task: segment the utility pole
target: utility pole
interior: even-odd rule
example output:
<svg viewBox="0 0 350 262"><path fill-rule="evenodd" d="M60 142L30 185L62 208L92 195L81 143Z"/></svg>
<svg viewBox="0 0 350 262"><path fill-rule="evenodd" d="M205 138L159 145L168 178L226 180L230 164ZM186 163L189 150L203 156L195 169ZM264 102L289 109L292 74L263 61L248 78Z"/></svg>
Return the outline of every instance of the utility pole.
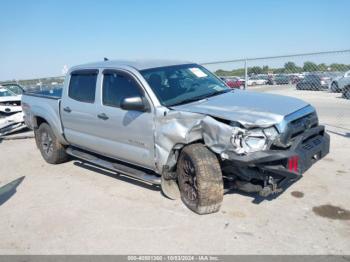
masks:
<svg viewBox="0 0 350 262"><path fill-rule="evenodd" d="M247 60L245 60L245 81L244 90L247 89L248 77L248 73Z"/></svg>

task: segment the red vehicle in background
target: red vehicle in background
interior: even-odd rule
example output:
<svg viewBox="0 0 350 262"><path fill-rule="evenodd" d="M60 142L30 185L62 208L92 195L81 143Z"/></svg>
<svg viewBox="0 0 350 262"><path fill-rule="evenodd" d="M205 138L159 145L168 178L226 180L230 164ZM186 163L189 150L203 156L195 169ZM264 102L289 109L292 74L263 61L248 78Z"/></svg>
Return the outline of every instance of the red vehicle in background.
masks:
<svg viewBox="0 0 350 262"><path fill-rule="evenodd" d="M220 77L226 84L228 86L231 88L240 88L244 86L245 84L245 83L244 79L242 79L238 77Z"/></svg>

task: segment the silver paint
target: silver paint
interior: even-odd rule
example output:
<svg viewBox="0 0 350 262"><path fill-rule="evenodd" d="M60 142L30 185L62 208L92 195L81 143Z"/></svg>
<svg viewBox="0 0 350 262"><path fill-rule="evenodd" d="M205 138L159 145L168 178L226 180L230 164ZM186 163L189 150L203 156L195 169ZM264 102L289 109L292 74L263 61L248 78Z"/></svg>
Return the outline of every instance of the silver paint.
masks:
<svg viewBox="0 0 350 262"><path fill-rule="evenodd" d="M191 63L189 62L182 62L154 60L155 61L110 61L84 65L71 68L67 75L61 100L48 99L24 95L22 100L31 107L25 111L27 124L32 127L36 127L35 118L39 116L47 120L61 143L66 144L74 144L79 147L154 170L157 174L162 174L166 166L169 170L176 165L179 150L187 144L199 141L203 142L214 152L221 155L234 150L230 140L233 132L230 121L247 129L258 127L262 128L275 126L282 134L289 122L315 111L314 108L304 101L289 97L237 90L192 103L168 108L162 106L153 91L139 71L148 68ZM102 77L101 73L105 69L115 69L124 71L134 78L143 88L151 108L149 112L124 111L118 108L108 108L102 105L101 98ZM71 100L68 96L69 76L71 71L80 69L98 69L99 73L96 91L96 100L94 104L84 104ZM96 116L102 112L111 117L105 121L99 120ZM70 107L74 113L68 114L59 108Z"/></svg>

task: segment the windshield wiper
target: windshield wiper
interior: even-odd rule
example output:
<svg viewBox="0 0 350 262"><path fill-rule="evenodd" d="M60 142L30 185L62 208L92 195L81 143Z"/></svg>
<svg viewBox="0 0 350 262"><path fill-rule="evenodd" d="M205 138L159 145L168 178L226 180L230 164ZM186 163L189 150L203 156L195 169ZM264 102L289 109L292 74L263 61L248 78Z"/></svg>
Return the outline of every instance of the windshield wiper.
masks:
<svg viewBox="0 0 350 262"><path fill-rule="evenodd" d="M195 97L191 98L185 99L177 103L168 106L175 106L189 103L197 101L214 96L229 92L233 91L230 89L224 89L226 90L222 90L214 92L200 96Z"/></svg>
<svg viewBox="0 0 350 262"><path fill-rule="evenodd" d="M233 91L233 89L226 89L222 90L219 91L215 92L214 92L210 94L209 95L208 97L219 95L225 93L227 93Z"/></svg>

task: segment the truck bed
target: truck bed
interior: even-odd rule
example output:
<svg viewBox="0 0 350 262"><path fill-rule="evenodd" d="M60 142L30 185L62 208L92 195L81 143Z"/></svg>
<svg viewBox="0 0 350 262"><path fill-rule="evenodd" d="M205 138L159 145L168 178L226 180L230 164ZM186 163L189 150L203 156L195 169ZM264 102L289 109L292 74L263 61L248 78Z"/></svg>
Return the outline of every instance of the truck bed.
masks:
<svg viewBox="0 0 350 262"><path fill-rule="evenodd" d="M62 89L56 89L51 91L25 92L22 96L22 107L25 114L25 122L27 126L31 129L35 128L38 120L43 120L49 124L62 144L66 142L63 136L63 129L61 123L60 108Z"/></svg>
<svg viewBox="0 0 350 262"><path fill-rule="evenodd" d="M24 95L36 96L41 97L57 99L60 99L62 95L62 88L58 89L46 90L35 90L25 91Z"/></svg>

